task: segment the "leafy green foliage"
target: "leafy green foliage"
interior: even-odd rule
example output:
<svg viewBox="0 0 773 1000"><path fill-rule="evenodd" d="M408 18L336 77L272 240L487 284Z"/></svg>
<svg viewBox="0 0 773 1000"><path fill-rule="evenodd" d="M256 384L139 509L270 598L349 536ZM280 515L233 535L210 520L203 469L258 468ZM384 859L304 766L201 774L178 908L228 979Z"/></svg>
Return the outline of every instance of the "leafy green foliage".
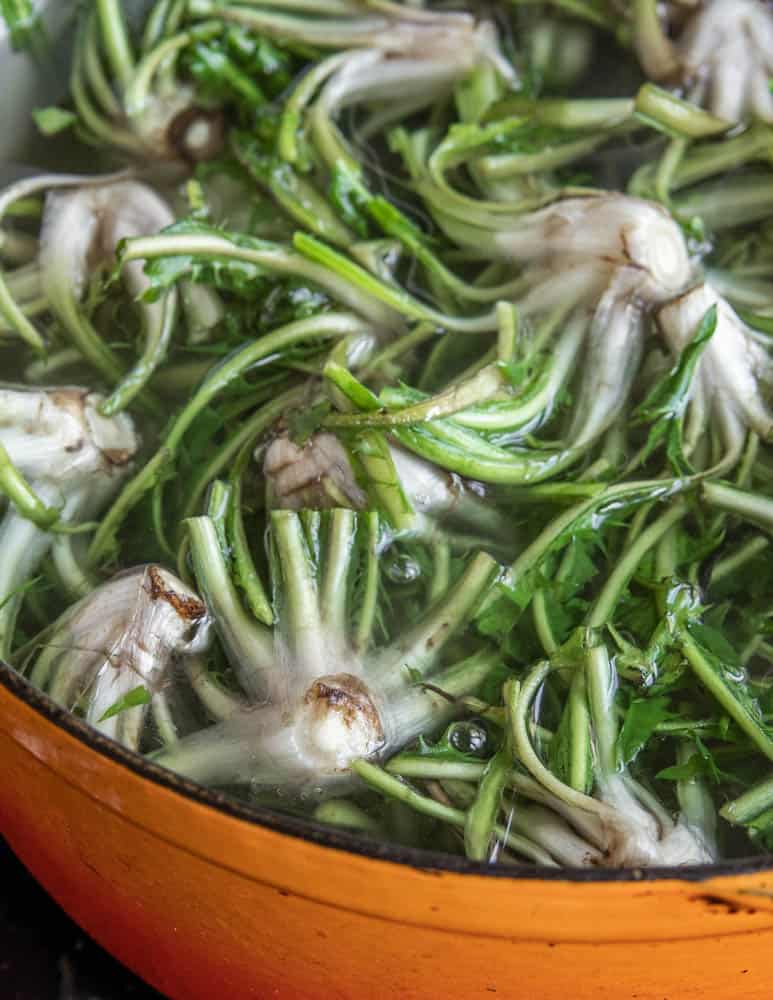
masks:
<svg viewBox="0 0 773 1000"><path fill-rule="evenodd" d="M74 112L58 107L46 107L33 111L33 118L40 133L46 136L53 136L73 126L79 120Z"/></svg>
<svg viewBox="0 0 773 1000"><path fill-rule="evenodd" d="M287 419L289 436L298 445L304 445L312 435L321 428L324 419L330 411L331 405L326 399L306 409L298 409L289 414Z"/></svg>
<svg viewBox="0 0 773 1000"><path fill-rule="evenodd" d="M656 776L659 780L678 781L688 781L698 777L706 777L716 785L730 777L721 770L715 756L697 734L694 738L696 752L686 762L663 769Z"/></svg>
<svg viewBox="0 0 773 1000"><path fill-rule="evenodd" d="M233 102L243 110L252 111L263 107L269 100L282 92L291 82L295 68L294 60L287 51L279 47L265 37L257 36L242 28L232 26L216 39L196 42L185 54L184 69L195 80L200 97L216 103Z"/></svg>
<svg viewBox="0 0 773 1000"><path fill-rule="evenodd" d="M32 0L0 0L0 14L8 29L14 51L33 51L38 48L44 36L42 24L38 13Z"/></svg>
<svg viewBox="0 0 773 1000"><path fill-rule="evenodd" d="M679 717L670 707L670 699L662 694L647 698L636 698L631 702L626 711L623 725L618 738L618 751L621 762L627 764L634 760L655 732L660 723Z"/></svg>
<svg viewBox="0 0 773 1000"><path fill-rule="evenodd" d="M370 200L370 196L363 184L359 174L354 172L348 164L339 161L332 173L329 189L329 197L331 202L343 221L359 235L364 238L368 236L369 226L367 215L367 207Z"/></svg>
<svg viewBox="0 0 773 1000"><path fill-rule="evenodd" d="M702 320L693 338L682 352L675 366L652 390L634 413L634 422L652 424L645 447L642 460L646 460L659 445L665 443L667 456L676 474L685 475L693 471L684 454L682 444L683 422L689 399L690 387L697 365L717 326L717 306L712 306Z"/></svg>
<svg viewBox="0 0 773 1000"><path fill-rule="evenodd" d="M149 301L157 301L166 290L182 279L213 286L248 298L262 295L272 279L268 272L258 264L214 254L204 256L193 254L168 255L151 261L144 268L151 284L144 297ZM237 247L261 250L267 247L266 242L238 233L230 233L194 219L180 220L165 230L163 234L173 236L208 236L225 240Z"/></svg>
<svg viewBox="0 0 773 1000"><path fill-rule="evenodd" d="M103 722L132 708L144 705L149 704L152 698L151 694L144 685L139 685L131 690L106 709L98 721Z"/></svg>

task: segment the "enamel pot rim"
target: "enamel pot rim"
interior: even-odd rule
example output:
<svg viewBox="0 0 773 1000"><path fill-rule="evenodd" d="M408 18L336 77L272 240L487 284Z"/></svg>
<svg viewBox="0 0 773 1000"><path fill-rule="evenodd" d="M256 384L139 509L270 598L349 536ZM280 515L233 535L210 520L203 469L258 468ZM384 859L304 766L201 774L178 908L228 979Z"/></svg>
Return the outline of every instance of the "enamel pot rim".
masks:
<svg viewBox="0 0 773 1000"><path fill-rule="evenodd" d="M85 747L149 782L220 813L254 826L261 826L288 837L374 859L425 870L519 881L537 880L541 881L600 884L667 880L692 883L725 876L739 876L773 871L773 857L757 856L735 859L718 864L686 867L656 867L644 869L589 869L493 866L438 852L382 842L358 833L333 828L257 805L243 804L230 797L187 780L151 762L107 737L57 704L6 663L0 659L0 684L10 695L31 707L46 720L73 736Z"/></svg>

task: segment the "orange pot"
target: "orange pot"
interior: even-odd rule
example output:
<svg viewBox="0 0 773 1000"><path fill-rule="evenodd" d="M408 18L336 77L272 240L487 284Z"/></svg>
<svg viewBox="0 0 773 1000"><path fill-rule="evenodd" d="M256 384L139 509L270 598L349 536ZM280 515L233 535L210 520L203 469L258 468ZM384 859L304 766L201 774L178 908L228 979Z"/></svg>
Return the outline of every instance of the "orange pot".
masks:
<svg viewBox="0 0 773 1000"><path fill-rule="evenodd" d="M770 1000L773 991L773 871L760 861L741 861L715 868L637 872L550 872L529 868L496 870L426 852L391 847L257 809L246 809L180 780L106 740L59 709L11 670L0 665L0 831L40 882L95 939L146 980L175 1000L290 998L296 1000L487 998L494 994L516 1000L584 1000L604 996L617 1000L681 1000L710 996L714 1000Z"/></svg>

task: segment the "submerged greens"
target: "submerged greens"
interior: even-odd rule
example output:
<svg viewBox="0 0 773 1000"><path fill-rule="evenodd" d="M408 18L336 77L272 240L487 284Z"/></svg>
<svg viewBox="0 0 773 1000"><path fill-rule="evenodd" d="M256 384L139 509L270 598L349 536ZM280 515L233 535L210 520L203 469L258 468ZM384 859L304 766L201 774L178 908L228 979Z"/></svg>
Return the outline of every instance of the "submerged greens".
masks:
<svg viewBox="0 0 773 1000"><path fill-rule="evenodd" d="M152 761L237 796L367 834L491 862L583 867L699 864L773 848L773 458L772 107L773 17L767 4L714 0L699 4L518 1L485 9L353 0L156 0L139 26L116 0L82 5L67 104L35 113L42 135L74 134L91 169L82 175L29 171L0 195L0 655L65 707ZM0 4L17 45L30 28L27 4ZM742 61L744 72L724 73L718 59ZM732 55L751 31L750 57Z"/></svg>

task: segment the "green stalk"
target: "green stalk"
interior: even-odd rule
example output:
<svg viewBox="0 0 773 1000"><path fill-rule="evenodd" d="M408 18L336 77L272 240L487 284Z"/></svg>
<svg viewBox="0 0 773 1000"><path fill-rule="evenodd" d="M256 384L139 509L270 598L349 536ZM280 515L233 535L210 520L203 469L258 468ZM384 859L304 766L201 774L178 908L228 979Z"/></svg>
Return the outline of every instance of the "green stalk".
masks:
<svg viewBox="0 0 773 1000"><path fill-rule="evenodd" d="M223 5L212 0L193 0L190 12L200 16L217 16L230 23L238 24L259 34L265 34L280 41L304 44L322 48L336 48L353 47L374 40L379 33L389 29L390 25L386 18L377 16L347 17L306 17L273 13L259 8L235 5ZM325 10L318 4L309 4L306 9L316 14ZM347 13L355 13L347 7ZM298 10L303 11L302 5Z"/></svg>
<svg viewBox="0 0 773 1000"><path fill-rule="evenodd" d="M74 345L85 359L111 384L122 383L124 377L122 366L111 348L105 343L87 316L82 312L73 296L69 283L69 279L65 277L66 285L57 274L44 283L51 307ZM123 399L123 392L116 398ZM129 389L133 388L129 382ZM136 392L142 387L138 386Z"/></svg>
<svg viewBox="0 0 773 1000"><path fill-rule="evenodd" d="M413 627L409 628L390 646L381 651L369 667L375 676L399 683L403 668L408 667L413 671L423 673L435 662L445 644L469 621L485 596L499 570L499 566L493 558L485 553L477 553L470 561L462 575L440 600Z"/></svg>
<svg viewBox="0 0 773 1000"><path fill-rule="evenodd" d="M75 49L70 78L70 93L79 118L88 134L88 140L113 146L131 154L137 154L137 138L133 133L124 128L114 125L96 109L89 98L85 78L85 58L83 45L78 43Z"/></svg>
<svg viewBox="0 0 773 1000"><path fill-rule="evenodd" d="M418 812L462 830L466 827L466 817L463 811L450 807L422 795L398 778L394 777L379 767L363 760L357 760L352 765L352 770L368 785L384 795L403 803ZM494 834L518 854L544 866L557 867L550 855L528 839L519 835L510 833L500 825L495 825Z"/></svg>
<svg viewBox="0 0 773 1000"><path fill-rule="evenodd" d="M385 413L376 397L379 408L376 412L332 414L325 419L325 425L332 427L394 427L433 421L451 416L474 405L479 404L499 393L507 383L501 368L496 364L486 366L473 376L421 402ZM327 367L324 374L330 378Z"/></svg>
<svg viewBox="0 0 773 1000"><path fill-rule="evenodd" d="M486 772L488 765L484 762L447 761L434 759L420 754L415 754L404 751L391 758L385 765L385 771L405 778L417 778L427 780L445 780L449 779L477 782Z"/></svg>
<svg viewBox="0 0 773 1000"><path fill-rule="evenodd" d="M359 605L355 610L354 650L363 655L367 650L370 643L378 607L379 571L379 557L378 553L379 535L379 517L375 511L366 511L359 515L359 532L363 537L361 543L364 565L361 575L361 591Z"/></svg>
<svg viewBox="0 0 773 1000"><path fill-rule="evenodd" d="M773 776L770 776L735 799L725 804L720 810L720 815L726 820L734 824L746 824L773 806Z"/></svg>
<svg viewBox="0 0 773 1000"><path fill-rule="evenodd" d="M587 618L587 625L591 628L601 628L612 619L615 608L640 563L645 556L669 531L680 520L687 516L687 506L678 500L672 507L640 534L616 564L594 604Z"/></svg>
<svg viewBox="0 0 773 1000"><path fill-rule="evenodd" d="M429 592L430 603L439 600L447 590L450 582L451 549L447 541L441 540L432 543L431 549L433 562L432 575Z"/></svg>
<svg viewBox="0 0 773 1000"><path fill-rule="evenodd" d="M585 672L587 691L600 776L603 777L615 773L617 769L617 754L616 747L618 731L614 706L614 701L617 677L604 644L589 647L586 656Z"/></svg>
<svg viewBox="0 0 773 1000"><path fill-rule="evenodd" d="M145 345L140 357L128 372L120 378L119 382L110 395L100 406L100 413L106 417L111 417L125 410L129 405L145 387L166 358L177 318L177 292L171 289L164 297L158 308L149 315L145 337Z"/></svg>
<svg viewBox="0 0 773 1000"><path fill-rule="evenodd" d="M359 806L345 799L332 799L322 803L315 809L313 817L316 821L343 828L374 834L383 835L384 831L382 825Z"/></svg>
<svg viewBox="0 0 773 1000"><path fill-rule="evenodd" d="M773 131L765 125L755 124L737 136L714 143L704 143L695 148L685 157L673 176L673 186L675 190L684 188L715 175L721 175L753 161L770 162L773 157Z"/></svg>
<svg viewBox="0 0 773 1000"><path fill-rule="evenodd" d="M310 70L300 78L282 108L277 144L280 157L289 164L302 166L298 142L298 134L302 121L304 112L316 92L326 79L348 60L350 53L344 52L332 56L313 65Z"/></svg>
<svg viewBox="0 0 773 1000"><path fill-rule="evenodd" d="M22 517L30 521L38 527L44 530L48 529L58 521L61 512L56 508L50 507L42 501L13 463L4 446L0 442L0 493L6 496Z"/></svg>
<svg viewBox="0 0 773 1000"><path fill-rule="evenodd" d="M366 379L375 375L384 374L390 370L393 361L418 347L427 341L437 337L438 332L434 325L427 323L420 323L409 333L399 337L376 353L359 371L360 379Z"/></svg>
<svg viewBox="0 0 773 1000"><path fill-rule="evenodd" d="M512 564L503 576L501 584L514 591L524 579L535 572L549 553L560 548L569 541L579 528L593 518L595 530L599 530L604 519L614 511L618 512L623 506L638 505L649 500L665 499L684 486L676 481L652 480L628 483L623 483L608 487L587 483L588 490L593 494L587 499L554 518ZM604 513L605 506L608 514Z"/></svg>
<svg viewBox="0 0 773 1000"><path fill-rule="evenodd" d="M657 0L633 0L633 21L632 28L634 45L646 74L656 79L668 78L677 74L681 68L678 54L670 40L665 33L661 23Z"/></svg>
<svg viewBox="0 0 773 1000"><path fill-rule="evenodd" d="M422 425L395 428L394 436L405 448L436 465L470 479L495 485L516 486L539 482L554 476L580 459L584 449L566 449L562 451L552 451L522 448L509 450L489 444L483 437L448 423L434 422L426 427Z"/></svg>
<svg viewBox="0 0 773 1000"><path fill-rule="evenodd" d="M733 552L721 559L713 566L711 576L711 587L716 586L735 573L745 565L756 558L768 549L771 543L770 539L764 536L759 535L750 539Z"/></svg>
<svg viewBox="0 0 773 1000"><path fill-rule="evenodd" d="M476 168L487 181L498 180L550 171L566 166L589 155L609 140L609 134L601 133L548 147L537 153L517 153L490 155L479 158L475 164Z"/></svg>
<svg viewBox="0 0 773 1000"><path fill-rule="evenodd" d="M275 601L280 630L297 668L312 677L325 672L323 666L325 657L324 634L314 560L305 539L301 519L296 512L288 510L272 510L270 514L271 543L276 555L273 567L272 578L281 575L281 587L275 586ZM335 636L340 637L343 633L337 632Z"/></svg>
<svg viewBox="0 0 773 1000"><path fill-rule="evenodd" d="M121 91L125 92L133 76L135 65L123 12L120 0L96 0L96 9L99 20L102 36L109 64Z"/></svg>
<svg viewBox="0 0 773 1000"><path fill-rule="evenodd" d="M312 183L296 172L289 163L265 156L260 147L251 137L238 133L231 141L230 145L237 158L253 179L265 189L294 221L321 238L343 248L349 248L356 238L352 231L340 221L327 200Z"/></svg>
<svg viewBox="0 0 773 1000"><path fill-rule="evenodd" d="M700 218L708 230L714 232L759 222L773 215L773 179L768 171L754 173L744 172L740 177L724 176L715 181L710 181L689 190L674 200L674 209L680 218L689 219L696 217Z"/></svg>
<svg viewBox="0 0 773 1000"><path fill-rule="evenodd" d="M547 125L568 130L597 129L608 129L620 124L630 117L634 109L634 100L627 98L604 99L600 98L579 99L575 98L544 98L536 99L520 96L507 96L489 109L484 117L484 121L499 120L505 117L518 116Z"/></svg>
<svg viewBox="0 0 773 1000"><path fill-rule="evenodd" d="M518 758L524 766L543 788L569 806L604 817L610 813L607 806L597 800L581 792L577 791L558 779L541 761L534 750L529 733L529 714L533 702L551 670L551 664L546 661L535 665L525 679L521 689L511 681L505 684L505 702L508 713L515 752Z"/></svg>
<svg viewBox="0 0 773 1000"><path fill-rule="evenodd" d="M226 532L232 555L236 579L254 616L262 623L271 626L274 622L274 615L271 604L252 557L245 528L242 495L242 483L245 468L252 453L252 441L248 440L247 444L242 448L236 461L230 479L231 495L227 513Z"/></svg>
<svg viewBox="0 0 773 1000"><path fill-rule="evenodd" d="M100 50L100 26L96 10L92 10L85 25L82 53L84 73L87 81L103 112L110 118L117 119L121 114L121 106L115 95L112 86L103 69Z"/></svg>
<svg viewBox="0 0 773 1000"><path fill-rule="evenodd" d="M588 703L586 678L582 670L576 670L571 681L568 704L570 732L570 764L568 777L570 786L578 792L585 793L593 786L593 764L591 740L591 718Z"/></svg>
<svg viewBox="0 0 773 1000"><path fill-rule="evenodd" d="M723 483L707 481L701 484L701 497L711 507L754 523L768 531L773 531L773 500L758 493L751 493Z"/></svg>
<svg viewBox="0 0 773 1000"><path fill-rule="evenodd" d="M687 629L682 629L679 635L679 642L681 649L697 678L725 711L768 759L773 760L773 734L763 722L758 706L750 698L744 680L739 679L739 669L727 666L700 646Z"/></svg>
<svg viewBox="0 0 773 1000"><path fill-rule="evenodd" d="M236 234L172 234L128 239L121 254L122 262L180 256L224 259L248 263L272 273L298 276L324 288L343 304L361 313L375 325L393 329L401 324L397 313L371 292L368 282L340 278L324 260L320 263L289 251L284 246ZM357 272L371 278L368 272L351 265ZM334 254L331 249L312 240L314 244ZM298 234L297 239L301 242L312 239ZM382 287L376 279L372 279L377 287Z"/></svg>
<svg viewBox="0 0 773 1000"><path fill-rule="evenodd" d="M185 521L190 539L190 550L197 582L213 617L222 642L227 651L237 677L252 701L256 702L263 699L269 686L269 676L274 665L274 647L271 632L248 616L244 610L230 576L215 523L211 517L202 516Z"/></svg>
<svg viewBox="0 0 773 1000"><path fill-rule="evenodd" d="M511 761L509 754L501 750L489 761L480 780L475 798L466 814L464 832L466 856L475 861L489 861L497 816L501 807L502 794L506 785Z"/></svg>
<svg viewBox="0 0 773 1000"><path fill-rule="evenodd" d="M682 815L689 826L700 832L707 846L716 854L716 837L717 815L705 778L695 775L687 779L677 781L677 795ZM686 765L694 753L694 744L683 742L677 746L677 765Z"/></svg>
<svg viewBox="0 0 773 1000"><path fill-rule="evenodd" d="M401 289L384 283L354 262L314 238L303 233L296 233L293 240L294 248L306 258L327 268L368 295L414 321L429 321L454 332L465 333L476 333L496 330L497 326L496 314L494 310L476 317L451 316L432 309Z"/></svg>
<svg viewBox="0 0 773 1000"><path fill-rule="evenodd" d="M199 23L185 31L159 42L153 49L145 54L133 71L124 95L124 103L126 114L130 118L141 115L147 108L152 99L152 86L157 72L166 66L173 66L180 52L188 46L194 43L208 40L222 33L223 25L218 21Z"/></svg>
<svg viewBox="0 0 773 1000"><path fill-rule="evenodd" d="M647 120L689 139L701 139L726 132L734 124L725 121L697 106L652 83L646 83L640 88L635 101L635 110Z"/></svg>
<svg viewBox="0 0 773 1000"><path fill-rule="evenodd" d="M352 509L335 509L327 515L328 524L327 543L324 549L319 600L322 622L334 635L348 636L347 619L347 603L351 565L356 543L357 523L357 516Z"/></svg>
<svg viewBox="0 0 773 1000"><path fill-rule="evenodd" d="M146 19L143 31L141 48L143 52L147 52L162 40L167 33L167 21L172 7L177 4L177 0L156 0Z"/></svg>
<svg viewBox="0 0 773 1000"><path fill-rule="evenodd" d="M409 532L416 527L417 516L397 474L389 445L385 436L380 431L366 431L358 434L348 445L358 479L370 498L370 503L397 533Z"/></svg>
<svg viewBox="0 0 773 1000"><path fill-rule="evenodd" d="M547 610L546 599L546 592L543 587L535 592L532 604L532 612L535 631L546 655L550 656L558 649L559 644L553 633Z"/></svg>

